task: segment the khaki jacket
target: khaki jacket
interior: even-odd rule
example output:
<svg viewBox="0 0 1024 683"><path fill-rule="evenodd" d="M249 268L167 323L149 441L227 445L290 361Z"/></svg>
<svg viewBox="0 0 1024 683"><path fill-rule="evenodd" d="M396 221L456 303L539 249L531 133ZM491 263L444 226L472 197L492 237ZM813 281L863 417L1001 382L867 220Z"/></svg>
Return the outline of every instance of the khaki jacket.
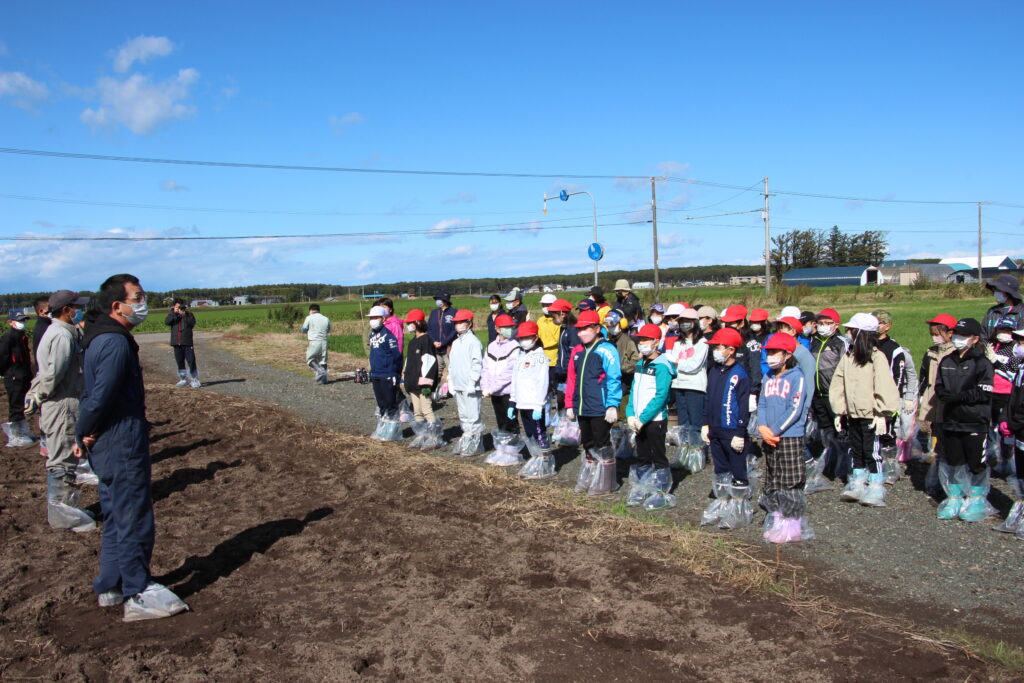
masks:
<svg viewBox="0 0 1024 683"><path fill-rule="evenodd" d="M932 345L926 352L925 357L922 361L921 374L921 384L918 417L918 421L922 430L930 432L932 423L941 421L941 406L935 399L935 385L939 362L944 357L955 350L951 343L946 343L941 345Z"/></svg>
<svg viewBox="0 0 1024 683"><path fill-rule="evenodd" d="M860 367L854 362L853 353L848 353L842 357L833 376L829 389L829 398L833 411L838 415L864 419L891 416L899 410L899 394L885 355L877 349L873 349L870 364Z"/></svg>

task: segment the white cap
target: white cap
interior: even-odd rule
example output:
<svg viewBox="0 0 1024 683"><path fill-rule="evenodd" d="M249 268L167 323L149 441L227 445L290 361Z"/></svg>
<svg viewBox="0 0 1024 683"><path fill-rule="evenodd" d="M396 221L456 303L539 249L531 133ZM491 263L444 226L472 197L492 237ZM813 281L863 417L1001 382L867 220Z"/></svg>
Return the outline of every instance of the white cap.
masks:
<svg viewBox="0 0 1024 683"><path fill-rule="evenodd" d="M665 315L672 316L678 316L684 312L685 308L681 303L672 303L668 308Z"/></svg>
<svg viewBox="0 0 1024 683"><path fill-rule="evenodd" d="M541 298L540 303L543 305L547 305L553 303L557 300L557 296L552 293L545 293Z"/></svg>
<svg viewBox="0 0 1024 683"><path fill-rule="evenodd" d="M875 316L867 313L856 313L851 318L849 322L845 323L844 327L858 329L871 332L877 331L879 327L879 321Z"/></svg>
<svg viewBox="0 0 1024 683"><path fill-rule="evenodd" d="M787 317L791 317L799 320L801 316L801 311L798 307L794 306L785 306L782 310L776 320Z"/></svg>
<svg viewBox="0 0 1024 683"><path fill-rule="evenodd" d="M1012 336L1024 339L1024 329L1020 329L1012 332Z"/></svg>
<svg viewBox="0 0 1024 683"><path fill-rule="evenodd" d="M366 317L378 317L383 318L388 316L387 309L381 306L373 306L370 310Z"/></svg>

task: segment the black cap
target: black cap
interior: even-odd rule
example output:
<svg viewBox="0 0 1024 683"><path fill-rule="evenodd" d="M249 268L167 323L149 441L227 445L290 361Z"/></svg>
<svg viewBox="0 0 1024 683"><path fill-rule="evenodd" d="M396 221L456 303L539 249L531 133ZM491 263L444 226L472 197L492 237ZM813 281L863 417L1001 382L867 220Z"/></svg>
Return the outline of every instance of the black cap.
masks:
<svg viewBox="0 0 1024 683"><path fill-rule="evenodd" d="M959 320L953 330L953 335L968 336L984 336L984 330L980 322L972 318L964 318Z"/></svg>
<svg viewBox="0 0 1024 683"><path fill-rule="evenodd" d="M28 317L23 311L19 310L13 310L9 312L8 319L11 321L24 321L28 319Z"/></svg>
<svg viewBox="0 0 1024 683"><path fill-rule="evenodd" d="M817 315L812 312L808 311L803 311L800 315L800 321L805 324L817 321Z"/></svg>
<svg viewBox="0 0 1024 683"><path fill-rule="evenodd" d="M435 295L435 299L450 303L451 297L450 292L440 291Z"/></svg>
<svg viewBox="0 0 1024 683"><path fill-rule="evenodd" d="M1021 300L1021 296L1019 290L1019 283L1017 279L1009 275L1001 275L984 285L991 290L999 290L1011 296L1017 300Z"/></svg>
<svg viewBox="0 0 1024 683"><path fill-rule="evenodd" d="M604 296L604 291L602 287L596 285L591 287L589 291L590 295L595 296Z"/></svg>

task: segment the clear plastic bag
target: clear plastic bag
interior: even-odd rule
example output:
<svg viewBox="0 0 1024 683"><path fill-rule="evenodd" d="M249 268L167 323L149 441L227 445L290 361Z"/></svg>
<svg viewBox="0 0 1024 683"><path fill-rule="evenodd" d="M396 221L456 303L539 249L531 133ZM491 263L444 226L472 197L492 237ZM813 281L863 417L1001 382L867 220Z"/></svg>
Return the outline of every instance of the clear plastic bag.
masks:
<svg viewBox="0 0 1024 683"><path fill-rule="evenodd" d="M630 460L635 459L636 455L635 443L636 441L636 434L630 430L626 430L620 439L615 450L615 458L621 460Z"/></svg>
<svg viewBox="0 0 1024 683"><path fill-rule="evenodd" d="M402 439L402 432L401 423L396 419L384 418L378 418L377 426L370 438L382 441L396 441Z"/></svg>
<svg viewBox="0 0 1024 683"><path fill-rule="evenodd" d="M824 452L818 457L805 461L805 480L804 492L809 495L817 492L834 490L834 485L830 480L825 477L823 473L827 458Z"/></svg>
<svg viewBox="0 0 1024 683"><path fill-rule="evenodd" d="M702 471L706 465L706 460L705 451L702 443L690 443L681 447L681 456L680 458L682 467L687 470L692 474Z"/></svg>
<svg viewBox="0 0 1024 683"><path fill-rule="evenodd" d="M712 491L714 498L707 506L702 514L700 525L705 526L718 523L721 519L723 510L730 498L730 491L732 478L730 473L721 473L715 475L715 479L712 485Z"/></svg>
<svg viewBox="0 0 1024 683"><path fill-rule="evenodd" d="M815 539L815 534L806 516L806 495L802 489L786 489L772 492L769 496L773 499L770 504L770 512L765 522L765 530L763 536L766 541L773 543L783 543L810 540Z"/></svg>
<svg viewBox="0 0 1024 683"><path fill-rule="evenodd" d="M464 424L462 436L458 440L453 443L452 452L459 457L471 457L483 454L484 450L481 430L474 426L468 427Z"/></svg>
<svg viewBox="0 0 1024 683"><path fill-rule="evenodd" d="M56 529L69 529L75 532L84 532L94 530L96 526L95 520L92 515L78 507L80 502L81 491L68 480L74 475L66 475L61 472L48 472L47 481L47 517L49 525Z"/></svg>
<svg viewBox="0 0 1024 683"><path fill-rule="evenodd" d="M562 446L575 447L580 445L581 435L579 425L577 421L562 420L559 425L554 431L552 435L553 442Z"/></svg>
<svg viewBox="0 0 1024 683"><path fill-rule="evenodd" d="M597 468L597 463L587 455L585 455L580 467L579 474L577 478L577 482L574 489L576 493L583 493L589 490L593 478Z"/></svg>
<svg viewBox="0 0 1024 683"><path fill-rule="evenodd" d="M680 425L679 427L671 428L666 431L666 447L682 446L685 442L687 428Z"/></svg>
<svg viewBox="0 0 1024 683"><path fill-rule="evenodd" d="M640 506L653 491L654 483L654 471L652 466L648 465L639 465L635 464L630 467L628 478L629 490L627 494L627 507L635 507Z"/></svg>
<svg viewBox="0 0 1024 683"><path fill-rule="evenodd" d="M547 426L554 428L558 426L561 423L563 416L557 408L557 398L553 396L549 399L546 408L546 420Z"/></svg>
<svg viewBox="0 0 1024 683"><path fill-rule="evenodd" d="M399 421L403 423L411 423L414 419L414 413L411 404L408 399L403 399L399 408Z"/></svg>
<svg viewBox="0 0 1024 683"><path fill-rule="evenodd" d="M724 529L736 529L748 526L753 522L753 507L751 501L752 490L750 486L741 486L729 485L729 498L721 509L719 528Z"/></svg>
<svg viewBox="0 0 1024 683"><path fill-rule="evenodd" d="M89 485L98 486L99 480L88 461L82 457L75 471L75 484L80 485Z"/></svg>
<svg viewBox="0 0 1024 683"><path fill-rule="evenodd" d="M493 429L492 436L495 450L491 452L485 460L486 463L495 466L505 467L523 464L524 460L521 453L524 443L518 434L503 431L498 429Z"/></svg>
<svg viewBox="0 0 1024 683"><path fill-rule="evenodd" d="M525 479L544 479L556 476L555 464L554 460L549 451L545 449L533 438L529 438L526 442L527 449L530 454L530 458L517 473L519 477Z"/></svg>

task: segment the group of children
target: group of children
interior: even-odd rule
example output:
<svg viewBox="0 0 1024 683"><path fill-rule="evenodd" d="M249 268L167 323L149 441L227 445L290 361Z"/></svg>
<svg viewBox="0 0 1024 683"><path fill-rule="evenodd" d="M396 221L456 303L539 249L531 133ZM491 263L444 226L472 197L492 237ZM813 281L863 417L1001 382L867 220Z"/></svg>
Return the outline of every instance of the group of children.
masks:
<svg viewBox="0 0 1024 683"><path fill-rule="evenodd" d="M658 511L675 505L667 443L669 410L674 406L679 426L676 439L697 444L709 454L714 469L713 496L701 522L731 529L753 522L752 465L759 458L765 467L758 504L766 512L764 538L781 543L814 537L806 516L808 492L831 489L830 478L846 482L839 498L871 507L885 507L886 486L896 482L912 452L937 455L930 471L947 496L936 513L940 519L983 520L995 511L986 503L992 467L1013 475L1024 451L1024 379L1019 368L1024 354L1024 312L1015 280L1003 278L988 285L1001 295L985 323L941 314L927 321L934 342L917 374L909 351L888 336L893 321L886 311L853 314L840 330L840 315L829 307L816 314L788 307L772 320L766 310L733 305L720 312L708 306L654 304L644 319L641 308L622 309L633 296L626 281L617 281L615 306L596 287L576 306L549 293L541 299L542 317L532 322L517 289L505 297L491 296L487 347L474 334L474 312L452 308L448 294L439 293L429 318L419 309L407 314L404 331L413 336L403 368L399 340L386 323L395 319L389 306L371 309L370 365L381 421L397 425L376 435L396 439L402 379L409 398L414 432L436 435L420 444L430 448L441 443L441 426L432 410L433 400L454 395L463 434L453 450L464 457L483 453L482 399L489 398L495 419L493 464L520 464L524 445L532 456L520 472L527 479L555 476L550 422L561 422L560 431L577 429L583 456L575 490L598 496L618 489L616 438L628 439L635 459L630 469L627 505ZM1024 536L1024 493L1014 479L1016 503L1000 529Z"/></svg>

